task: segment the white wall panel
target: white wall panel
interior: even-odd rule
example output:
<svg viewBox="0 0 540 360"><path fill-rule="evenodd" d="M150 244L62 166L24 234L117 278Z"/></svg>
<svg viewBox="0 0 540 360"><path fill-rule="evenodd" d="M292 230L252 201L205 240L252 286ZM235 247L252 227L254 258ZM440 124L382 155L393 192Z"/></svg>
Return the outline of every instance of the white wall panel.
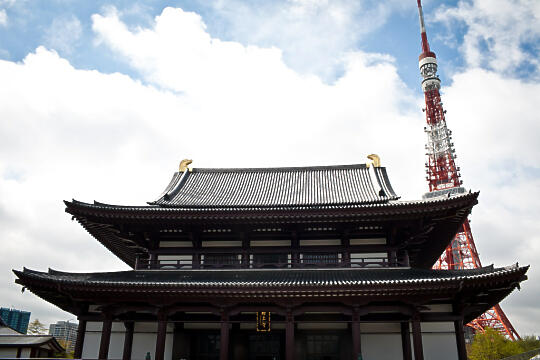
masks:
<svg viewBox="0 0 540 360"><path fill-rule="evenodd" d="M424 360L453 360L458 359L458 355L455 334L453 333L431 333L427 334L422 334L422 339L424 351Z"/></svg>
<svg viewBox="0 0 540 360"><path fill-rule="evenodd" d="M82 354L82 358L86 358L93 359L98 357L99 348L100 344L101 336L101 331L98 332L86 330L85 335Z"/></svg>
<svg viewBox="0 0 540 360"><path fill-rule="evenodd" d="M86 331L89 332L94 332L96 331L101 332L102 328L102 322L92 322L88 321L86 327Z"/></svg>
<svg viewBox="0 0 540 360"><path fill-rule="evenodd" d="M123 354L123 348L124 344L125 334L124 332L112 332L111 335L109 347L108 357L111 359L121 359Z"/></svg>
<svg viewBox="0 0 540 360"><path fill-rule="evenodd" d="M440 332L450 333L454 333L455 332L454 323L452 322L422 322L421 325L421 329L423 333Z"/></svg>
<svg viewBox="0 0 540 360"><path fill-rule="evenodd" d="M125 332L125 327L123 322L113 322L111 328L112 332Z"/></svg>
<svg viewBox="0 0 540 360"><path fill-rule="evenodd" d="M153 359L155 355L155 348L157 337L157 333L134 333L133 339L132 356L132 360L144 360L148 351Z"/></svg>
<svg viewBox="0 0 540 360"><path fill-rule="evenodd" d="M170 334L169 331L166 335L164 358L165 359L172 359L173 337L174 336L172 332ZM154 356L151 357L154 358Z"/></svg>
<svg viewBox="0 0 540 360"><path fill-rule="evenodd" d="M390 360L403 359L402 353L401 334L361 334L361 344L363 359Z"/></svg>

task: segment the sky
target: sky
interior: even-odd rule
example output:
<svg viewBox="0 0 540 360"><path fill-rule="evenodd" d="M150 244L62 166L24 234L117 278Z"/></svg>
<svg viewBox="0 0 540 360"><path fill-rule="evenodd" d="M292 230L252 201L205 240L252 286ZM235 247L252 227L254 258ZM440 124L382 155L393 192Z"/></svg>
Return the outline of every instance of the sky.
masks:
<svg viewBox="0 0 540 360"><path fill-rule="evenodd" d="M288 0L266 1L229 0L149 1L0 0L0 305L26 310L45 324L75 318L16 285L12 269L58 270L76 272L127 270L127 266L96 241L65 213L62 200L98 201L115 204L142 205L157 198L184 157L193 159L192 167L254 167L327 165L365 163L367 154L378 153L394 187L403 199L418 199L427 191L423 101L417 64L421 41L415 0ZM473 234L483 265L531 264L528 281L501 303L503 309L520 335L540 334L540 260L540 121L537 109L540 89L540 3L536 0L425 1L424 8L431 48L437 53L442 96L465 188L482 192L470 218Z"/></svg>

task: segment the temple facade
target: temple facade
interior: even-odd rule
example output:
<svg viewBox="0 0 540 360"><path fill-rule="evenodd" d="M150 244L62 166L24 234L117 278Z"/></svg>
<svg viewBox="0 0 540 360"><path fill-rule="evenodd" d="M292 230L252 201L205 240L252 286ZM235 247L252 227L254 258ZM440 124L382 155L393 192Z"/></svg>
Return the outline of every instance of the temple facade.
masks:
<svg viewBox="0 0 540 360"><path fill-rule="evenodd" d="M40 297L77 316L80 324L75 351L75 358L94 359L150 359L321 360L467 359L462 326L502 300L526 278L527 266L487 267L471 270L431 270L432 266L451 240L477 201L478 193L459 191L435 194L423 200L403 201L394 192L384 167L366 164L316 167L236 169L187 169L185 161L158 199L143 206L123 206L94 202L65 201L67 211L96 239L127 264L132 270L106 273L71 273L52 270L43 272L27 269L15 271L17 282Z"/></svg>

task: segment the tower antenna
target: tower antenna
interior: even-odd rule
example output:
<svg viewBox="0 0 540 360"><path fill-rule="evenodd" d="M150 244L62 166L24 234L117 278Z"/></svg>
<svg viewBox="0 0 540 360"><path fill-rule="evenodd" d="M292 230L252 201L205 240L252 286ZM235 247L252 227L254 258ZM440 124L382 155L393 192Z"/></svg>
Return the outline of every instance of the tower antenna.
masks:
<svg viewBox="0 0 540 360"><path fill-rule="evenodd" d="M424 129L427 136L426 153L427 158L426 169L429 192L426 196L431 197L442 195L450 196L454 193L464 192L460 178L459 168L455 162L456 157L451 133L446 124L445 113L439 90L441 82L437 73L437 61L435 53L430 50L425 25L421 0L417 0L419 15L422 46L422 52L419 57L419 67L422 78L422 87L425 97L425 109L427 125ZM474 241L468 219L466 219L456 235L434 266L435 269L473 269L482 267ZM484 332L487 327L491 327L513 340L520 339L519 335L513 327L499 305L495 306L467 325L476 331Z"/></svg>

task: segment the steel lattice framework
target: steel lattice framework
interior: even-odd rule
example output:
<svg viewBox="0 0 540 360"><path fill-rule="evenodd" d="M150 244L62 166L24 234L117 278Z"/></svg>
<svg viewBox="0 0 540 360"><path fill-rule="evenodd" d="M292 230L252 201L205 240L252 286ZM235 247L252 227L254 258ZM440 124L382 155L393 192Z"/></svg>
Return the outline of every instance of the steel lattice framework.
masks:
<svg viewBox="0 0 540 360"><path fill-rule="evenodd" d="M437 74L437 62L435 53L430 50L424 22L421 0L417 0L419 12L422 43L422 53L419 58L420 73L423 79L422 88L425 95L426 108L422 110L426 113L427 125L424 129L427 135L426 154L428 159L425 165L430 192L450 195L454 193L462 192L459 168L455 162L456 157L450 131L446 125L445 112L440 95L440 80ZM474 241L468 219L466 219L460 230L435 265L434 269L469 269L482 267ZM487 326L497 330L512 340L519 339L520 337L500 307L497 305L467 325L478 332L484 332Z"/></svg>

